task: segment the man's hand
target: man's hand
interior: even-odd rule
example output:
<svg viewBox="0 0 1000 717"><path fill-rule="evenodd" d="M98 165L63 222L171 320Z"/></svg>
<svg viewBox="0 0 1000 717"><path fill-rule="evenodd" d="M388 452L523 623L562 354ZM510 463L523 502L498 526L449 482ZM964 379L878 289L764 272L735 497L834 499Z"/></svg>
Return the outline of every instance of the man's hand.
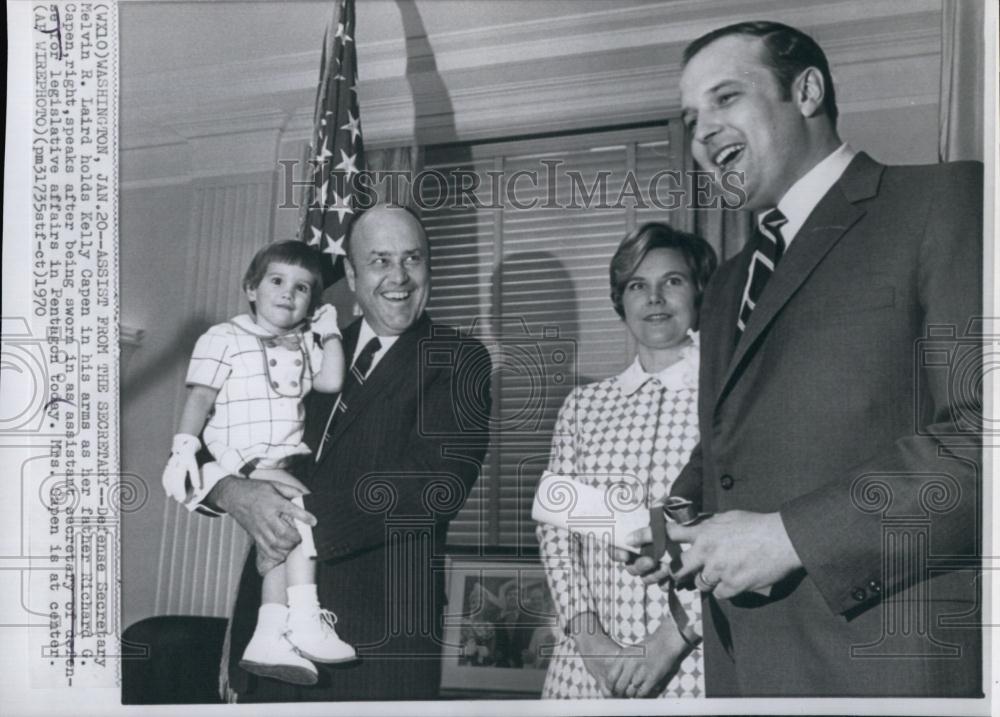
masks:
<svg viewBox="0 0 1000 717"><path fill-rule="evenodd" d="M661 583L670 577L669 569L659 561L647 556L637 556L630 552L613 546L609 549L613 560L625 564L626 570L632 575L641 577L645 584ZM638 547L653 541L651 527L647 526L630 534L625 541Z"/></svg>
<svg viewBox="0 0 1000 717"><path fill-rule="evenodd" d="M296 519L315 527L317 521L313 515L290 501L304 492L292 486L265 480L245 479L228 476L218 482L209 495L209 499L232 516L250 535L257 547L257 569L262 576L284 561L288 554L300 541L300 536L293 523Z"/></svg>
<svg viewBox="0 0 1000 717"><path fill-rule="evenodd" d="M717 598L729 598L745 592L763 590L803 566L788 536L779 513L758 513L743 511L723 512L690 527L667 523L669 539L691 545L682 555L683 567L673 574L678 581L700 571L702 576L694 583L704 590L711 590Z"/></svg>

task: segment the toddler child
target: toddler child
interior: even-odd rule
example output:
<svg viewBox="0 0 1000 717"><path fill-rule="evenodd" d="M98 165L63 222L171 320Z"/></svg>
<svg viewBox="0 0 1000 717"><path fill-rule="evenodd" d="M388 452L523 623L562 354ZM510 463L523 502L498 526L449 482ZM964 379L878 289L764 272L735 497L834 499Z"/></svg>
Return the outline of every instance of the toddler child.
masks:
<svg viewBox="0 0 1000 717"><path fill-rule="evenodd" d="M304 398L311 389L334 393L341 390L344 374L344 354L334 306L319 304L322 289L320 252L302 242L291 240L269 244L255 255L242 281L251 311L210 328L197 341L186 378L189 389L170 458L162 476L166 494L187 505L199 502L204 489L226 474L275 481L308 493L304 485L285 470L292 457L310 453L303 440ZM355 650L336 635L334 614L319 605L315 581L315 550L309 525L295 521L303 541L288 554L286 561L268 572L263 578L262 601L255 630L239 665L256 674L298 684L315 684L319 675L312 662L334 663L356 659ZM199 468L194 456L200 447L199 434L215 460ZM302 506L301 496L292 501Z"/></svg>

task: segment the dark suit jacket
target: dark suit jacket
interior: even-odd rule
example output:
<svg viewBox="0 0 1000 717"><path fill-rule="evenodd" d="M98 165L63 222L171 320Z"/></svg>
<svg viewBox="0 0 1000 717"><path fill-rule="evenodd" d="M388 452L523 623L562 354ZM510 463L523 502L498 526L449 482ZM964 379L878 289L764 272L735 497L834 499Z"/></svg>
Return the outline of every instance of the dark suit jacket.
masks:
<svg viewBox="0 0 1000 717"><path fill-rule="evenodd" d="M979 589L974 557L980 554L980 431L979 339L967 335L970 319L981 315L982 166L976 163L886 168L861 153L814 210L777 267L739 342L734 328L753 245L721 267L705 292L701 316L700 445L674 487L674 493L701 500L706 511L778 511L805 569L776 585L769 599L748 595L706 603L706 690L708 695L980 695Z"/></svg>
<svg viewBox="0 0 1000 717"><path fill-rule="evenodd" d="M490 356L479 341L460 338L452 328L433 325L426 314L385 353L336 425L320 459L297 473L312 491L304 504L319 520L313 531L318 554L318 587L321 604L338 615L337 633L357 648L361 661L341 666L320 667L320 683L312 687L298 687L246 674L236 666L254 626L261 592L252 554L246 563L233 619L230 676L241 702L257 701L434 699L439 692L444 588L444 548L448 521L459 511L476 479L488 443ZM315 453L337 396L313 392L307 405L306 442ZM353 356L361 321L355 322L344 333L345 355Z"/></svg>

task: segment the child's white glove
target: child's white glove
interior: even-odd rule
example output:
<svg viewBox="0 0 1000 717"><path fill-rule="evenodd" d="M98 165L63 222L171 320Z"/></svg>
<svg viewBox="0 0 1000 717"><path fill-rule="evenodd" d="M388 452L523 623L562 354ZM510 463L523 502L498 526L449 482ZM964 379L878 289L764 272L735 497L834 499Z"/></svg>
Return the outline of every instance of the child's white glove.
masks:
<svg viewBox="0 0 1000 717"><path fill-rule="evenodd" d="M323 304L316 311L311 320L311 331L318 334L323 339L334 336L341 339L341 334L338 324L337 310L332 304Z"/></svg>
<svg viewBox="0 0 1000 717"><path fill-rule="evenodd" d="M183 504L187 496L186 483L189 478L192 485L197 491L201 486L201 478L199 469L195 456L201 445L200 439L189 434L176 434L173 439L172 451L162 476L162 483L166 494Z"/></svg>

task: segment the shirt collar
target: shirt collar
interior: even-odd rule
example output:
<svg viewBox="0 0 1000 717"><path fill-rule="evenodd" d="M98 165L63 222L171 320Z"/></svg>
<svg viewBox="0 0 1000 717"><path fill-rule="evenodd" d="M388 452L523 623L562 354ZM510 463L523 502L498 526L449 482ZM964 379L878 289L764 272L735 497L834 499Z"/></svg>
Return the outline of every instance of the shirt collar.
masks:
<svg viewBox="0 0 1000 717"><path fill-rule="evenodd" d="M354 360L362 349L372 338L377 336L366 319L363 319L359 333L358 339L352 359L352 366ZM372 367L397 340L400 336L397 335L393 336L379 336L380 345L380 349L374 354Z"/></svg>
<svg viewBox="0 0 1000 717"><path fill-rule="evenodd" d="M793 184L778 203L777 207L788 221L781 228L781 234L786 248L792 241L822 198L839 179L857 153L847 143L843 143ZM762 212L757 219L759 227L762 217L766 212Z"/></svg>
<svg viewBox="0 0 1000 717"><path fill-rule="evenodd" d="M231 319L230 323L252 335L262 338L274 338L279 335L270 332L258 325L250 314L241 314ZM302 334L304 324L283 334Z"/></svg>
<svg viewBox="0 0 1000 717"><path fill-rule="evenodd" d="M698 382L699 360L699 335L694 332L688 332L692 339L692 343L684 349L680 360L660 371L655 373L648 373L642 368L638 355L627 369L616 377L620 390L627 396L631 396L650 380L656 380L663 386L672 390L680 390L686 388L697 388Z"/></svg>

